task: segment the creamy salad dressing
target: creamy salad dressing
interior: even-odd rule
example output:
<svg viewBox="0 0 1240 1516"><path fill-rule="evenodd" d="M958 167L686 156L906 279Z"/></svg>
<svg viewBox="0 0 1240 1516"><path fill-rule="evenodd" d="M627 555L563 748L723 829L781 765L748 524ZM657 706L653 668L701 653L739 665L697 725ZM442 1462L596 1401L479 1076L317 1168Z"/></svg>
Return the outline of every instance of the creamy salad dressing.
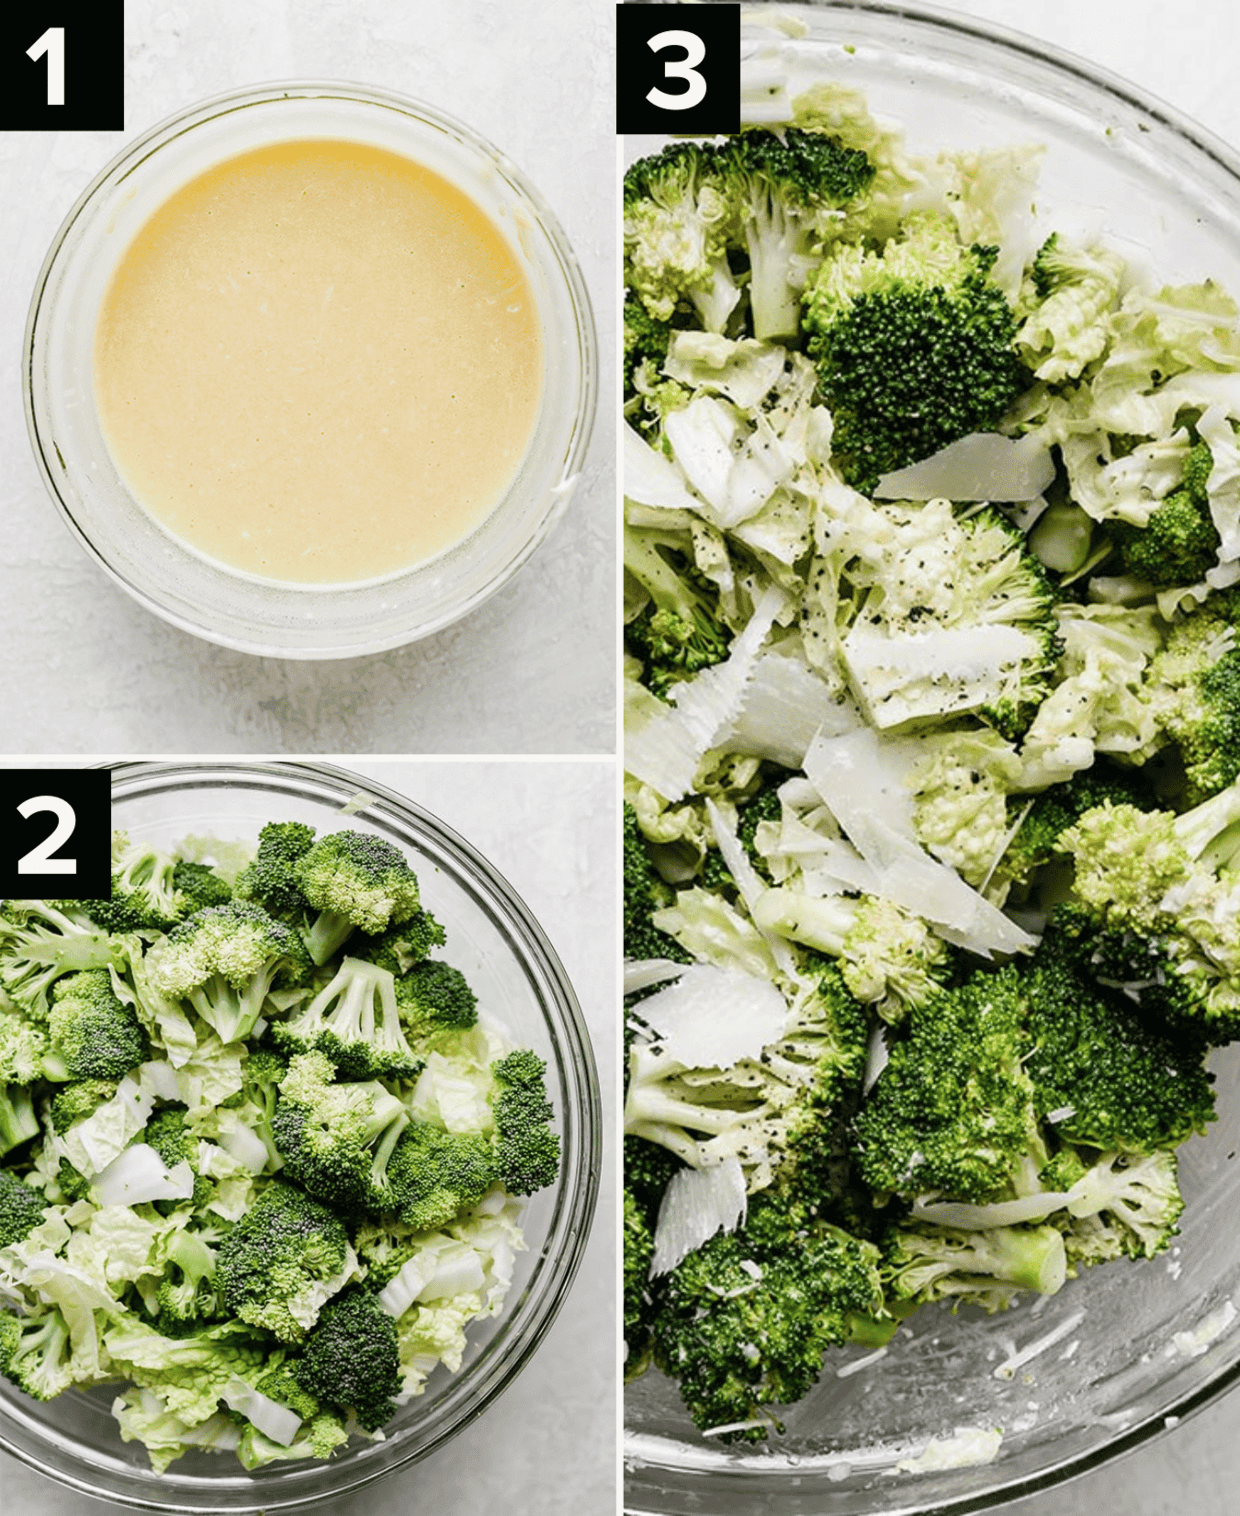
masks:
<svg viewBox="0 0 1240 1516"><path fill-rule="evenodd" d="M535 424L542 384L542 334L532 291L507 241L481 208L448 181L410 159L351 141L306 140L263 147L223 162L178 190L147 222L124 255L105 295L95 337L95 387L103 428L118 467L140 499L169 529L218 560L269 579L326 583L371 578L424 560L466 536L495 506L518 468Z"/></svg>

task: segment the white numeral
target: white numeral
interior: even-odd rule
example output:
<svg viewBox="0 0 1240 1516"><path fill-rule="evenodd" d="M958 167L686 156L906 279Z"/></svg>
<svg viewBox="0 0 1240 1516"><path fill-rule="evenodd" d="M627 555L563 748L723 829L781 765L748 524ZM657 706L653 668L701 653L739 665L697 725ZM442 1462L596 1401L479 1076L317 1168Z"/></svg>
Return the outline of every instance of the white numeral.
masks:
<svg viewBox="0 0 1240 1516"><path fill-rule="evenodd" d="M700 103L706 95L706 79L695 69L705 58L706 48L700 37L695 33L682 30L666 30L650 38L647 45L656 53L666 47L675 46L685 49L685 58L673 61L664 61L664 76L669 79L684 79L689 86L684 90L673 95L656 88L647 93L646 99L660 109L673 110L687 110Z"/></svg>
<svg viewBox="0 0 1240 1516"><path fill-rule="evenodd" d="M47 55L47 105L63 105L65 101L65 48L63 27L49 27L27 50L28 55L34 62Z"/></svg>
<svg viewBox="0 0 1240 1516"><path fill-rule="evenodd" d="M16 867L19 874L77 874L77 860L70 858L56 858L51 855L71 837L76 823L76 815L72 806L60 797L42 794L17 805L18 814L27 819L38 812L49 811L57 817L57 824L51 835L20 859Z"/></svg>

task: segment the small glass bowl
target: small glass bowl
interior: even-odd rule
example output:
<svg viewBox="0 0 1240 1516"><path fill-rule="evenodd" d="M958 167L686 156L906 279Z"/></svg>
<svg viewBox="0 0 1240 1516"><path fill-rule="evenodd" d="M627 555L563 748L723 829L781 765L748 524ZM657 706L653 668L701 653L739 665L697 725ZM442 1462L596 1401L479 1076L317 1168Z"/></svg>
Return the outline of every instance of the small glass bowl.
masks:
<svg viewBox="0 0 1240 1516"><path fill-rule="evenodd" d="M1180 1235L1165 1256L1086 1269L1056 1295L986 1317L971 1306L952 1316L944 1305L919 1309L878 1359L859 1346L832 1352L811 1395L781 1414L787 1430L764 1446L727 1446L694 1430L672 1382L654 1370L631 1382L625 1396L626 1511L638 1516L944 1516L1005 1508L1016 1496L1048 1488L1139 1445L1240 1381L1240 1165L1240 1044L1215 1053L1219 1119L1179 1153L1185 1206ZM1133 266L1172 284L1212 278L1240 298L1240 154L1143 90L1025 36L909 0L826 0L798 3L746 7L742 29L742 67L765 73L773 50L792 74L791 98L817 81L830 80L863 91L874 115L902 126L910 150L920 154L1041 143L1047 152L1036 193L1034 246L1055 229L1075 243L1102 238ZM915 1465L932 1439L950 1445L958 1429L996 1429L1005 1433L994 1462L970 1466L967 1445ZM1003 1367L1016 1350L1039 1349L1009 1370ZM629 145L653 152L659 138Z"/></svg>
<svg viewBox="0 0 1240 1516"><path fill-rule="evenodd" d="M125 148L89 186L59 229L37 281L28 316L23 357L25 405L31 443L48 492L82 545L117 583L151 611L196 636L250 653L298 659L349 657L403 645L451 624L495 592L527 560L568 504L582 464L595 408L598 361L592 312L580 268L552 211L531 183L502 152L465 125L424 104L378 89L343 83L293 82L256 86L209 99L162 123ZM498 505L465 539L430 559L387 576L342 584L293 584L259 578L209 558L161 526L135 497L106 446L94 397L92 354L98 312L113 271L136 233L175 190L222 160L271 143L317 137L357 141L406 156L441 174L469 196L502 231L531 284L543 331L543 393L537 421L522 463Z"/></svg>
<svg viewBox="0 0 1240 1516"><path fill-rule="evenodd" d="M109 1409L118 1387L70 1392L48 1403L33 1402L0 1378L0 1447L66 1487L132 1507L174 1513L283 1511L342 1496L427 1456L476 1417L510 1383L542 1340L571 1284L585 1247L597 1195L601 1147L601 1116L596 1072L584 1022L566 973L538 924L506 881L466 841L408 799L339 769L319 764L128 763L113 767L113 825L166 847L190 835L252 841L267 820L299 820L323 830L350 829L374 832L401 846L418 875L423 900L446 930L445 957L466 975L488 1014L520 1045L533 1047L547 1062L547 1085L563 1150L557 1182L529 1199L523 1221L527 1251L519 1255L513 1285L500 1316L471 1325L464 1365L454 1376L438 1368L423 1394L401 1408L382 1442L354 1442L329 1462L274 1464L247 1474L232 1454L189 1453L161 1475L152 1472L141 1443L123 1443Z"/></svg>

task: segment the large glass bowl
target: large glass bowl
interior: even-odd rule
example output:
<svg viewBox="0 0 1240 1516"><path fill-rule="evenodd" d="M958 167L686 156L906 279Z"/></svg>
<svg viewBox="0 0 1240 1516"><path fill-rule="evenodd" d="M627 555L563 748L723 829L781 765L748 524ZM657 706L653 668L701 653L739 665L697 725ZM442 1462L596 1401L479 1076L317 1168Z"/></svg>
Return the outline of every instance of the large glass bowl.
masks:
<svg viewBox="0 0 1240 1516"><path fill-rule="evenodd" d="M1136 1446L1240 1379L1240 1164L1239 1048L1216 1055L1220 1117L1206 1139L1194 1139L1182 1150L1181 1176L1187 1207L1176 1246L1163 1258L1091 1269L1053 1298L996 1315L931 1308L916 1313L879 1359L853 1373L838 1374L867 1355L859 1348L832 1355L817 1390L787 1415L787 1432L762 1451L730 1449L695 1433L670 1382L652 1372L626 1390L626 1510L663 1516L870 1516L993 1509L1014 1496L1048 1486ZM758 8L745 11L743 57L773 49L790 61L801 84L828 77L863 89L876 112L903 123L914 151L1041 142L1048 148L1036 201L1041 230L1104 237L1127 258L1174 282L1212 277L1240 296L1240 157L1204 131L1137 89L1072 57L1050 56L1032 40L917 5L857 4L771 5L768 29ZM900 1472L897 1465L961 1429L1004 1430L998 1456L988 1464ZM995 1374L1012 1354L1051 1336L1051 1343L1005 1378Z"/></svg>
<svg viewBox="0 0 1240 1516"><path fill-rule="evenodd" d="M250 653L305 659L348 657L398 646L439 630L481 604L520 568L566 509L580 472L593 418L598 362L591 306L575 255L548 204L510 159L472 129L425 104L356 84L291 82L252 87L198 103L127 145L87 188L58 231L34 289L25 335L23 374L28 429L40 472L53 501L82 546L119 585L150 610L194 635ZM210 558L164 528L136 499L106 445L94 397L92 353L98 311L115 266L148 217L182 185L225 159L271 143L317 137L357 141L412 158L455 184L487 214L506 238L533 291L543 333L543 393L535 427L522 462L499 503L463 540L423 563L378 578L342 584L293 584L259 578Z"/></svg>
<svg viewBox="0 0 1240 1516"><path fill-rule="evenodd" d="M246 1474L232 1454L191 1453L160 1475L150 1469L141 1443L124 1444L109 1410L116 1387L70 1392L49 1403L33 1403L0 1378L0 1447L74 1490L147 1510L171 1512L272 1512L310 1506L364 1486L426 1456L481 1413L517 1374L545 1335L573 1279L585 1245L596 1199L600 1154L600 1096L587 1032L566 973L538 924L506 881L462 838L408 799L339 769L314 764L130 763L113 769L113 825L165 846L190 835L253 840L266 820L300 820L323 830L347 828L377 833L402 848L419 877L422 898L448 934L444 954L471 981L483 1009L521 1045L533 1047L548 1063L547 1080L563 1151L558 1181L529 1200L523 1223L528 1251L519 1255L512 1288L499 1318L473 1325L464 1364L456 1376L438 1368L423 1394L401 1409L381 1442L356 1441L327 1463L279 1464ZM364 807L341 814L362 796Z"/></svg>

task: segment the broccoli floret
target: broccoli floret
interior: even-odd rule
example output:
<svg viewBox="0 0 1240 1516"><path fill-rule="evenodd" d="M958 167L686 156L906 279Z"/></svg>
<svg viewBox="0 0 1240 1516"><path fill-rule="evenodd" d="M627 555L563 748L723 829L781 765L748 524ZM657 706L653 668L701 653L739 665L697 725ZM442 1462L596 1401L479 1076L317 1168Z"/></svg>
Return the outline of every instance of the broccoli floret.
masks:
<svg viewBox="0 0 1240 1516"><path fill-rule="evenodd" d="M951 219L917 212L905 219L901 234L877 254L848 243L826 258L807 283L803 321L810 335L808 353L818 366L820 390L834 418L833 461L853 486L869 494L881 476L925 458L965 435L992 429L1029 380L1013 349L1017 326L1008 301L989 277L998 249L959 246Z"/></svg>
<svg viewBox="0 0 1240 1516"><path fill-rule="evenodd" d="M380 1208L387 1163L409 1119L402 1102L377 1082L336 1084L334 1065L318 1051L294 1056L280 1085L281 1094L271 1123L276 1148L284 1160L288 1177L314 1196L345 1214Z"/></svg>
<svg viewBox="0 0 1240 1516"><path fill-rule="evenodd" d="M1022 979L1028 1000L1028 1030L1034 1044L1023 1065L1035 1087L1034 1106L1043 1121L1053 1114L1059 1139L1132 1154L1173 1147L1194 1133L1203 1133L1215 1114L1212 1075L1205 1069L1201 1041L1165 1034L1120 992L1087 980L1071 966L1076 944L1053 930L1046 935Z"/></svg>
<svg viewBox="0 0 1240 1516"><path fill-rule="evenodd" d="M450 1133L426 1122L414 1121L402 1134L387 1165L382 1208L396 1211L402 1223L419 1232L436 1230L445 1226L464 1209L477 1201L496 1179L495 1145L488 1135L468 1132Z"/></svg>
<svg viewBox="0 0 1240 1516"><path fill-rule="evenodd" d="M352 1264L346 1227L332 1212L289 1184L279 1181L270 1184L220 1241L213 1280L224 1308L249 1324L267 1329L285 1343L301 1340Z"/></svg>
<svg viewBox="0 0 1240 1516"><path fill-rule="evenodd" d="M623 1226L623 1325L625 1349L625 1376L630 1379L645 1368L650 1348L650 1327L653 1311L653 1300L649 1277L654 1248L650 1216L627 1186L624 1191Z"/></svg>
<svg viewBox="0 0 1240 1516"><path fill-rule="evenodd" d="M233 891L227 881L206 865L186 860L177 860L173 872L173 883L181 904L181 916L189 915L207 907L226 904L232 899Z"/></svg>
<svg viewBox="0 0 1240 1516"><path fill-rule="evenodd" d="M46 1202L43 1196L22 1182L18 1177L7 1170L0 1169L0 1248L5 1248L23 1240L42 1220Z"/></svg>
<svg viewBox="0 0 1240 1516"><path fill-rule="evenodd" d="M42 1076L44 1058L49 1050L47 1034L43 1027L0 1009L0 1083L10 1082L28 1085Z"/></svg>
<svg viewBox="0 0 1240 1516"><path fill-rule="evenodd" d="M459 969L438 960L427 960L414 965L408 973L395 981L395 996L400 1022L415 1041L431 1037L440 1032L450 1033L473 1026L477 1020L477 998Z"/></svg>
<svg viewBox="0 0 1240 1516"><path fill-rule="evenodd" d="M860 1087L866 1064L869 1017L848 991L837 968L825 966L813 993L800 993L783 1038L727 1068L687 1068L679 1058L663 1050L657 1038L635 1040L630 1053L625 1134L659 1144L696 1169L734 1157L742 1164L751 1193L777 1182L800 1198L819 1204L840 1188L845 1144L843 1126Z"/></svg>
<svg viewBox="0 0 1240 1516"><path fill-rule="evenodd" d="M623 828L624 952L626 958L641 960L664 958L679 962L691 962L691 956L673 937L653 926L652 918L655 911L671 904L676 893L657 872L633 807L626 803L624 807Z"/></svg>
<svg viewBox="0 0 1240 1516"><path fill-rule="evenodd" d="M187 1001L226 1043L247 1039L263 1011L268 991L275 985L294 987L307 983L313 968L298 933L252 902L235 901L204 909L187 918L153 946L145 959L151 982L160 993Z"/></svg>
<svg viewBox="0 0 1240 1516"><path fill-rule="evenodd" d="M309 1333L295 1371L300 1384L324 1403L352 1413L364 1431L375 1432L395 1414L393 1399L401 1389L399 1342L395 1322L379 1307L372 1292L352 1286L325 1307L314 1329Z"/></svg>
<svg viewBox="0 0 1240 1516"><path fill-rule="evenodd" d="M316 829L300 822L271 822L260 830L256 857L238 875L235 888L236 899L256 902L273 916L289 924L300 925L310 912L294 867L313 845Z"/></svg>
<svg viewBox="0 0 1240 1516"><path fill-rule="evenodd" d="M411 917L378 936L355 934L350 942L351 956L362 958L388 970L398 978L407 974L436 948L443 946L446 940L444 929L428 911L419 908Z"/></svg>
<svg viewBox="0 0 1240 1516"><path fill-rule="evenodd" d="M1006 1308L1020 1290L1046 1295L1056 1294L1066 1279L1067 1261L1063 1236L1053 1225L1023 1226L999 1226L969 1231L927 1224L894 1226L883 1241L883 1284L893 1300L921 1303L944 1299L973 1304L990 1311Z"/></svg>
<svg viewBox="0 0 1240 1516"><path fill-rule="evenodd" d="M1033 1111L1033 1087L1022 1061L1027 1045L1023 1028L1024 1002L1020 970L1010 967L991 973L981 972L910 1012L901 1037L891 1043L888 1061L854 1121L854 1152L858 1173L873 1190L913 1198L931 1190L974 1202L988 1199L1010 1182L1020 1160L1039 1142Z"/></svg>
<svg viewBox="0 0 1240 1516"><path fill-rule="evenodd" d="M317 913L306 936L306 945L315 963L321 965L337 951L356 928L374 936L412 917L419 907L418 883L402 852L390 842L371 834L343 831L319 838L293 865L294 875L311 908Z"/></svg>
<svg viewBox="0 0 1240 1516"><path fill-rule="evenodd" d="M729 139L716 162L730 214L729 240L743 248L749 259L749 300L754 336L763 340L795 338L799 333L800 295L817 247L841 222L840 209L863 194L875 176L865 152L844 146L835 136L789 126L778 133L754 128Z"/></svg>
<svg viewBox="0 0 1240 1516"><path fill-rule="evenodd" d="M0 1372L31 1398L42 1401L53 1400L73 1384L72 1349L67 1322L58 1307L31 1317L0 1316Z"/></svg>
<svg viewBox="0 0 1240 1516"><path fill-rule="evenodd" d="M854 1316L876 1316L883 1310L876 1248L822 1222L782 1197L760 1197L751 1204L745 1225L735 1233L716 1236L682 1260L664 1281L653 1326L654 1357L659 1367L677 1380L688 1412L700 1430L730 1429L720 1433L724 1441L760 1441L768 1435L772 1404L787 1404L804 1396L818 1379L825 1349L848 1341Z"/></svg>
<svg viewBox="0 0 1240 1516"><path fill-rule="evenodd" d="M1240 774L1240 650L1236 646L1236 631L1232 597L1214 596L1196 611L1173 624L1165 646L1151 661L1147 685L1160 728L1178 745L1185 768L1185 799L1193 806L1230 785Z"/></svg>
<svg viewBox="0 0 1240 1516"><path fill-rule="evenodd" d="M495 1122L494 1167L495 1177L511 1195L527 1195L554 1183L559 1170L560 1140L549 1124L554 1112L545 1090L545 1061L530 1049L518 1049L491 1063L490 1071L498 1089L491 1102Z"/></svg>
<svg viewBox="0 0 1240 1516"><path fill-rule="evenodd" d="M1066 1211L1071 1220L1064 1237L1070 1252L1083 1253L1082 1243L1091 1241L1096 1248L1098 1232L1082 1223L1100 1222L1118 1242L1119 1253L1132 1258L1151 1257L1165 1250L1176 1233L1184 1204L1178 1183L1175 1153L1163 1149L1145 1155L1101 1154L1072 1186Z"/></svg>
<svg viewBox="0 0 1240 1516"><path fill-rule="evenodd" d="M1206 484L1214 462L1209 445L1201 441L1191 449L1185 462L1182 484L1154 507L1143 528L1120 520L1109 524L1109 530L1119 548L1126 571L1158 588L1201 583L1209 569L1216 565L1220 538L1211 514Z"/></svg>
<svg viewBox="0 0 1240 1516"><path fill-rule="evenodd" d="M275 1047L291 1055L317 1049L333 1061L341 1078L351 1081L381 1077L412 1079L423 1065L410 1048L402 1031L392 972L358 958L345 957L333 979L309 1004L286 1021L272 1024L270 1034Z"/></svg>
<svg viewBox="0 0 1240 1516"><path fill-rule="evenodd" d="M48 1032L51 1047L43 1062L45 1076L54 1080L117 1079L150 1057L150 1041L132 1006L123 1003L114 992L110 971L93 968L60 978L53 986L53 1002L49 1013Z"/></svg>
<svg viewBox="0 0 1240 1516"><path fill-rule="evenodd" d="M67 1084L57 1091L50 1105L50 1113L54 1131L61 1135L78 1121L92 1114L103 1103L115 1095L118 1083L116 1079L87 1079Z"/></svg>
<svg viewBox="0 0 1240 1516"><path fill-rule="evenodd" d="M51 986L58 977L76 971L109 967L113 949L108 933L76 919L41 901L9 899L0 908L0 982L16 1004L40 1021L47 1017Z"/></svg>
<svg viewBox="0 0 1240 1516"><path fill-rule="evenodd" d="M648 601L625 625L625 641L644 664L643 682L662 699L672 685L727 657L732 636L719 617L718 592L685 556L677 535L624 525L624 564L630 583L644 591Z"/></svg>
<svg viewBox="0 0 1240 1516"><path fill-rule="evenodd" d="M187 1163L195 1175L192 1199L193 1211L200 1212L209 1204L215 1193L211 1180L199 1173L199 1151L197 1139L185 1123L185 1107L169 1105L163 1108L149 1120L140 1139L156 1152L166 1168L170 1170L180 1163ZM183 1203L175 1200L154 1201L155 1208L163 1215L170 1215Z"/></svg>
<svg viewBox="0 0 1240 1516"><path fill-rule="evenodd" d="M727 253L730 208L721 187L721 150L707 143L674 142L657 154L638 161L626 171L623 182L624 273L626 286L656 320L670 322L679 304L690 301L707 330L721 332L741 296L730 270Z"/></svg>
<svg viewBox="0 0 1240 1516"><path fill-rule="evenodd" d="M90 1180L75 1169L67 1158L60 1158L55 1183L65 1203L71 1204L90 1195Z"/></svg>
<svg viewBox="0 0 1240 1516"><path fill-rule="evenodd" d="M174 1232L167 1241L165 1272L157 1287L154 1329L165 1335L177 1337L196 1334L209 1321L217 1315L220 1300L213 1283L218 1254L195 1232L182 1229ZM167 1165L169 1159L161 1152Z"/></svg>
<svg viewBox="0 0 1240 1516"><path fill-rule="evenodd" d="M658 375L666 361L671 332L670 324L651 315L640 300L626 297L623 309L623 357L624 397L626 402L636 394L634 381L637 371L649 364L648 374Z"/></svg>

